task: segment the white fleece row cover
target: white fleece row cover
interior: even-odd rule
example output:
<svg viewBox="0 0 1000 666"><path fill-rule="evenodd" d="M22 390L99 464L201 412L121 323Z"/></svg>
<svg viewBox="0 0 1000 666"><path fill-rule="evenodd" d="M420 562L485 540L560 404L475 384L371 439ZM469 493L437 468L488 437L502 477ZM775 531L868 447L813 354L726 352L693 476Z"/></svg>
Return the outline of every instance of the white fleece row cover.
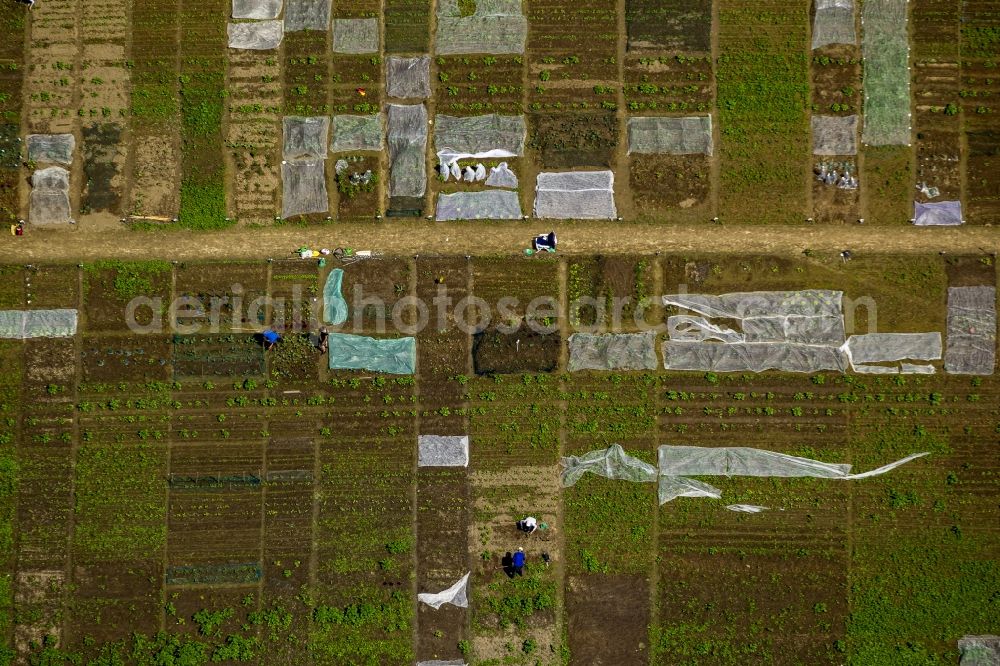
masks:
<svg viewBox="0 0 1000 666"><path fill-rule="evenodd" d="M658 467L627 454L620 445L615 444L605 449L592 451L580 456L562 457L562 482L564 486L572 486L587 472L606 478L639 482L659 481L659 502L662 504L678 497L702 497L721 498L721 491L709 484L689 478L693 476L737 476L790 478L795 477L808 477L851 480L880 475L929 453L925 452L913 454L870 471L852 474L850 463L829 463L751 447L706 447L661 445L658 450Z"/></svg>

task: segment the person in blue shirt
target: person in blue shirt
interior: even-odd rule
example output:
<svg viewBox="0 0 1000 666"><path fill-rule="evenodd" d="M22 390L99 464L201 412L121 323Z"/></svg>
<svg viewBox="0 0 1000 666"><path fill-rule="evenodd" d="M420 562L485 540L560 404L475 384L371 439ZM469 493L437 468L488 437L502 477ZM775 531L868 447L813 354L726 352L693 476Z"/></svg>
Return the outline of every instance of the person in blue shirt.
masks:
<svg viewBox="0 0 1000 666"><path fill-rule="evenodd" d="M519 547L516 553L513 554L512 566L514 574L519 576L523 576L526 559L523 547Z"/></svg>
<svg viewBox="0 0 1000 666"><path fill-rule="evenodd" d="M266 344L268 345L266 349L271 350L277 343L281 341L281 337L274 329L269 329L263 333L263 338Z"/></svg>

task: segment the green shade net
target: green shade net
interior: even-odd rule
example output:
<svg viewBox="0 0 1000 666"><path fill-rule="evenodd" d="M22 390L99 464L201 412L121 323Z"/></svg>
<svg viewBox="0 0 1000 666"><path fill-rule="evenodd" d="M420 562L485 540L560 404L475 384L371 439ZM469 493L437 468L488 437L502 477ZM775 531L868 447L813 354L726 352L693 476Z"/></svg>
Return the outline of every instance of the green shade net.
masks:
<svg viewBox="0 0 1000 666"><path fill-rule="evenodd" d="M338 268L332 270L328 276L324 289L324 319L328 324L338 325L342 324L346 321L348 313L348 305L341 292L344 271Z"/></svg>
<svg viewBox="0 0 1000 666"><path fill-rule="evenodd" d="M379 339L347 334L330 334L329 339L329 369L362 369L394 374L411 374L415 373L416 345L415 337L407 337L392 339Z"/></svg>

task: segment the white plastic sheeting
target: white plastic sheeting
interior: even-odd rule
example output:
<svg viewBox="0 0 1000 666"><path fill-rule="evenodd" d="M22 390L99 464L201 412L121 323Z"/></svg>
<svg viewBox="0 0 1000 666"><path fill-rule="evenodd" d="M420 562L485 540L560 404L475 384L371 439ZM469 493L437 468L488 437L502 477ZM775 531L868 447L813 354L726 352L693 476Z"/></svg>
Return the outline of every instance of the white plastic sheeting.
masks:
<svg viewBox="0 0 1000 666"><path fill-rule="evenodd" d="M29 223L40 226L68 224L72 222L69 194L69 171L61 167L53 166L45 169L37 170L32 174L31 182L32 188L29 198Z"/></svg>
<svg viewBox="0 0 1000 666"><path fill-rule="evenodd" d="M914 202L914 226L956 226L964 223L960 201L943 201L939 202L925 203Z"/></svg>
<svg viewBox="0 0 1000 666"><path fill-rule="evenodd" d="M959 666L1000 666L1000 636L994 635L967 635L958 640L960 659Z"/></svg>
<svg viewBox="0 0 1000 666"><path fill-rule="evenodd" d="M778 291L732 292L719 295L705 294L679 294L667 295L663 297L664 304L692 310L707 317L715 317L739 319L796 315L806 317L837 316L842 315L842 302L843 292L832 290L800 290L796 291Z"/></svg>
<svg viewBox="0 0 1000 666"><path fill-rule="evenodd" d="M486 190L470 192L458 192L450 194L440 194L437 199L436 214L436 221L492 219L521 219L522 215L519 198L517 192L501 190Z"/></svg>
<svg viewBox="0 0 1000 666"><path fill-rule="evenodd" d="M78 311L74 309L53 309L49 310L8 310L0 311L0 338L9 339L25 339L45 337L70 337L76 334L78 322Z"/></svg>
<svg viewBox="0 0 1000 666"><path fill-rule="evenodd" d="M864 109L863 141L870 145L908 145L911 141L910 118L911 99L910 94L908 11L908 0L866 0L862 5L863 34L862 38Z"/></svg>
<svg viewBox="0 0 1000 666"><path fill-rule="evenodd" d="M333 19L333 52L351 54L377 53L379 49L379 31L378 18L357 18L353 19Z"/></svg>
<svg viewBox="0 0 1000 666"><path fill-rule="evenodd" d="M523 154L526 137L526 124L523 116L508 116L496 114L478 116L456 117L445 115L436 115L434 127L434 145L440 163L449 164L462 159L493 159L519 156Z"/></svg>
<svg viewBox="0 0 1000 666"><path fill-rule="evenodd" d="M280 15L283 4L283 0L233 0L232 5L232 18L237 19L275 19Z"/></svg>
<svg viewBox="0 0 1000 666"><path fill-rule="evenodd" d="M516 175L508 166L506 162L501 162L498 166L492 167L486 180L486 185L490 187L507 188L517 189L518 185L518 179Z"/></svg>
<svg viewBox="0 0 1000 666"><path fill-rule="evenodd" d="M814 372L822 370L846 370L849 362L840 347L846 342L842 310L842 292L830 290L785 291L737 292L718 295L702 294L675 294L663 296L664 305L690 310L702 316L676 315L668 317L667 326L670 339L664 343L664 364L667 369L733 372L777 370L793 372ZM710 322L711 317L739 321L740 331Z"/></svg>
<svg viewBox="0 0 1000 666"><path fill-rule="evenodd" d="M686 117L630 117L627 122L628 136L628 154L702 154L710 156L713 154L713 143L711 115Z"/></svg>
<svg viewBox="0 0 1000 666"><path fill-rule="evenodd" d="M857 155L857 137L858 115L837 116L813 115L811 119L813 154L826 156Z"/></svg>
<svg viewBox="0 0 1000 666"><path fill-rule="evenodd" d="M732 504L725 507L728 510L741 513L759 513L769 509L766 507L757 505L741 504Z"/></svg>
<svg viewBox="0 0 1000 666"><path fill-rule="evenodd" d="M282 165L282 181L283 187L282 210L282 218L287 218L297 215L325 212L329 211L329 204L325 176L325 160L305 160L304 161L286 162Z"/></svg>
<svg viewBox="0 0 1000 666"><path fill-rule="evenodd" d="M721 491L705 482L690 478L694 476L739 476L784 478L805 477L851 480L862 479L886 473L913 460L928 455L928 452L916 453L869 471L852 474L850 464L824 462L761 449L745 447L704 447L663 445L658 448L658 467L626 454L620 445L614 444L606 449L591 451L581 456L562 457L562 486L572 486L585 474L589 472L610 479L638 482L659 482L658 491L660 505L679 497L694 497L721 498ZM732 505L729 510L766 509L752 505Z"/></svg>
<svg viewBox="0 0 1000 666"><path fill-rule="evenodd" d="M332 128L331 152L373 151L381 151L383 147L383 118L381 113L373 115L337 115L333 117Z"/></svg>
<svg viewBox="0 0 1000 666"><path fill-rule="evenodd" d="M942 341L940 332L929 332L927 333L875 333L851 336L846 343L845 350L856 372L865 372L859 368L871 363L894 362L906 359L928 361L942 358Z"/></svg>
<svg viewBox="0 0 1000 666"><path fill-rule="evenodd" d="M469 462L469 436L419 435L418 440L418 467L467 467Z"/></svg>
<svg viewBox="0 0 1000 666"><path fill-rule="evenodd" d="M290 32L295 31L308 30L327 31L330 25L332 0L287 0L285 10L284 22L286 31Z"/></svg>
<svg viewBox="0 0 1000 666"><path fill-rule="evenodd" d="M581 456L570 456L560 459L563 467L562 478L563 486L572 486L585 474L589 472L606 478L639 482L655 482L657 477L657 468L653 465L626 454L620 444L614 444L606 449L591 451Z"/></svg>
<svg viewBox="0 0 1000 666"><path fill-rule="evenodd" d="M617 213L614 198L614 175L612 171L578 171L564 172L538 173L534 209L535 217L551 219L616 219Z"/></svg>
<svg viewBox="0 0 1000 666"><path fill-rule="evenodd" d="M390 163L389 196L422 197L426 190L425 155L427 135L427 112L424 104L408 105L391 104L388 110L388 143Z"/></svg>
<svg viewBox="0 0 1000 666"><path fill-rule="evenodd" d="M827 315L813 317L801 315L782 315L751 317L742 320L742 332L724 326L713 324L703 317L686 315L674 315L667 318L667 327L670 340L694 342L715 340L729 344L747 342L755 343L768 342L792 342L825 345L838 345L843 343L845 334L842 317Z"/></svg>
<svg viewBox="0 0 1000 666"><path fill-rule="evenodd" d="M653 370L659 365L655 347L656 332L646 332L631 334L601 334L575 333L569 337L569 371L592 370Z"/></svg>
<svg viewBox="0 0 1000 666"><path fill-rule="evenodd" d="M287 160L310 159L324 159L328 152L328 142L330 118L324 116L314 117L286 116L283 120L283 158Z"/></svg>
<svg viewBox="0 0 1000 666"><path fill-rule="evenodd" d="M524 52L527 33L527 20L523 14L521 0L475 0L475 10L471 16L464 16L457 0L440 0L437 4L437 26L435 48L438 55L479 53L508 54Z"/></svg>
<svg viewBox="0 0 1000 666"><path fill-rule="evenodd" d="M671 370L709 371L716 372L762 372L770 370L805 373L824 371L847 371L848 361L843 351L838 347L779 342L722 344L711 342L692 342L669 340L663 343L664 367Z"/></svg>
<svg viewBox="0 0 1000 666"><path fill-rule="evenodd" d="M471 572L466 574L458 581L453 585L447 589L439 593L418 593L418 601L425 603L435 609L439 609L444 604L449 603L458 607L467 608L468 604L467 587Z"/></svg>
<svg viewBox="0 0 1000 666"><path fill-rule="evenodd" d="M815 7L816 8L813 26L811 49L815 49L831 44L857 44L855 25L854 4L853 0L816 0Z"/></svg>
<svg viewBox="0 0 1000 666"><path fill-rule="evenodd" d="M693 311L698 315L670 315L667 320L668 341L664 343L664 364L667 369L733 372L776 370L795 372L814 372L822 370L846 371L850 366L859 373L890 374L905 372L928 374L934 372L933 366L908 364L892 367L871 364L910 360L927 361L941 359L941 333L878 333L846 337L842 307L843 292L830 290L788 291L737 292L718 295L702 294L676 294L664 296L663 304ZM711 322L712 317L738 321L740 330Z"/></svg>
<svg viewBox="0 0 1000 666"><path fill-rule="evenodd" d="M659 447L658 454L659 474L663 477L673 477L691 481L685 477L698 476L728 476L775 477L781 478L808 477L851 480L861 479L886 473L915 459L928 455L928 452L917 453L866 472L851 474L851 464L827 463L811 459L760 449L745 447L704 447L664 445ZM674 490L684 486L676 483L665 485L661 480L659 500L662 504L684 494L674 494Z"/></svg>
<svg viewBox="0 0 1000 666"><path fill-rule="evenodd" d="M947 345L944 359L945 371L954 374L967 374L988 375L993 373L996 360L996 338L997 326L996 303L996 288L991 286L970 286L966 287L950 287L948 291L947 318Z"/></svg>
<svg viewBox="0 0 1000 666"><path fill-rule="evenodd" d="M704 482L688 478L671 476L660 476L658 484L658 497L661 504L672 499L679 497L704 498L717 499L721 498L721 490Z"/></svg>
<svg viewBox="0 0 1000 666"><path fill-rule="evenodd" d="M249 50L272 50L278 48L282 42L284 31L283 21L278 20L269 20L241 23L229 23L227 27L228 41L229 48Z"/></svg>
<svg viewBox="0 0 1000 666"><path fill-rule="evenodd" d="M38 163L57 163L67 165L72 164L75 145L75 136L71 134L29 134L26 141L29 160Z"/></svg>
<svg viewBox="0 0 1000 666"><path fill-rule="evenodd" d="M430 96L430 56L423 56L407 57L391 56L386 59L386 92L389 97L405 99L409 98L424 99Z"/></svg>

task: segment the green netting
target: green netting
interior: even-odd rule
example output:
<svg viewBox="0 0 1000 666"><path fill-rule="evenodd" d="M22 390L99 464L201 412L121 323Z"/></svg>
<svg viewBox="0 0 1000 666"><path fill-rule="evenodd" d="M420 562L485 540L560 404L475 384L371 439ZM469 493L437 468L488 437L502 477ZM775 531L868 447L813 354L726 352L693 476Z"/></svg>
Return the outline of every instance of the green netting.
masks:
<svg viewBox="0 0 1000 666"><path fill-rule="evenodd" d="M328 323L335 325L340 325L346 321L348 312L348 305L341 292L344 270L337 268L331 271L327 279L324 289L324 320Z"/></svg>
<svg viewBox="0 0 1000 666"><path fill-rule="evenodd" d="M864 73L863 86L865 92L863 142L870 145L906 145L910 143L910 99L908 61L907 0L866 0L862 8Z"/></svg>
<svg viewBox="0 0 1000 666"><path fill-rule="evenodd" d="M411 374L415 373L416 351L416 342L414 337L407 337L392 339L379 339L347 334L330 334L329 339L329 369L361 369L396 374Z"/></svg>

